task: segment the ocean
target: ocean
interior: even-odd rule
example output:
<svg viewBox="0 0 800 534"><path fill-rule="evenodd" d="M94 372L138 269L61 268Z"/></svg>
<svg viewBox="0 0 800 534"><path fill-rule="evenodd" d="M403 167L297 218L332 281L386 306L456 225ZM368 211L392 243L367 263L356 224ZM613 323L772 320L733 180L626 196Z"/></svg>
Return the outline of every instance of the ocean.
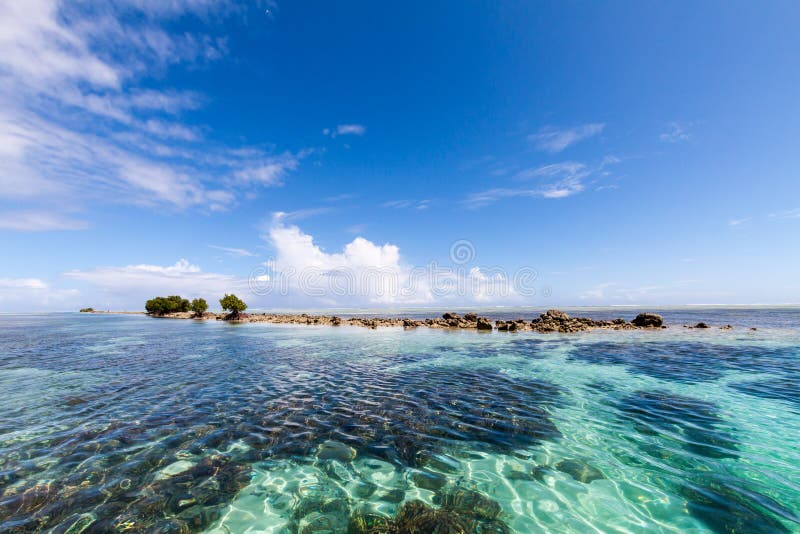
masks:
<svg viewBox="0 0 800 534"><path fill-rule="evenodd" d="M415 532L800 532L800 308L703 308L566 310L594 318L633 317L640 311L659 311L670 328L644 331L599 331L570 335L453 330L325 327L170 320L127 315L56 314L0 315L0 531L286 533ZM494 318L534 318L534 311L502 309L489 313ZM711 324L709 329L684 328L701 321ZM405 315L432 316L439 312L418 310Z"/></svg>

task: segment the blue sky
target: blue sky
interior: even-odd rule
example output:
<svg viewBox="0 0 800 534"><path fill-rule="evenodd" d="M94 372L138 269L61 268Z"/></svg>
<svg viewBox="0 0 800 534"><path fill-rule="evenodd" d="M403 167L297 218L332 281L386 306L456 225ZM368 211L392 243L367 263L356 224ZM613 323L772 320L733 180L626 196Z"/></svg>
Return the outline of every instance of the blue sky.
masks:
<svg viewBox="0 0 800 534"><path fill-rule="evenodd" d="M800 8L795 2L709 2L693 5L659 2L401 2L214 2L201 0L80 2L0 0L0 241L0 310L70 310L82 306L139 309L150 295L172 293L215 299L233 290L255 307L514 305L583 305L800 302L800 55Z"/></svg>

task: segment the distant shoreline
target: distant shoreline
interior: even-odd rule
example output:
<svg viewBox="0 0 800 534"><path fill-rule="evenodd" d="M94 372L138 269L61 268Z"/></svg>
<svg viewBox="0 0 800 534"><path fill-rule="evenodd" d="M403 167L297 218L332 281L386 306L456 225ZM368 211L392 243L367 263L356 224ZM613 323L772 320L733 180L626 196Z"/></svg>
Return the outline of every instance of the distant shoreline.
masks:
<svg viewBox="0 0 800 534"><path fill-rule="evenodd" d="M594 330L658 330L668 328L660 315L653 313L641 313L630 321L620 318L609 320L597 320L585 317L572 317L560 310L552 309L532 319L503 320L480 316L475 313L468 312L463 315L453 312L446 312L441 317L420 319L381 316L367 317L355 316L344 318L334 315L298 313L242 313L236 316L207 312L198 317L192 312L183 312L160 315L151 315L144 312L108 311L87 311L82 313L92 314L146 315L158 319L209 320L219 320L240 323L260 323L331 326L354 326L375 329L381 327L399 327L410 329L422 327L438 329L460 329L484 331L529 331L541 333L573 333ZM696 328L704 329L712 328L704 323L698 323L694 326L682 325L686 328ZM729 331L732 326L726 325L718 328Z"/></svg>
<svg viewBox="0 0 800 534"><path fill-rule="evenodd" d="M107 311L94 310L90 311L82 311L79 313L90 314L101 314L122 315L147 315L147 312L135 311Z"/></svg>

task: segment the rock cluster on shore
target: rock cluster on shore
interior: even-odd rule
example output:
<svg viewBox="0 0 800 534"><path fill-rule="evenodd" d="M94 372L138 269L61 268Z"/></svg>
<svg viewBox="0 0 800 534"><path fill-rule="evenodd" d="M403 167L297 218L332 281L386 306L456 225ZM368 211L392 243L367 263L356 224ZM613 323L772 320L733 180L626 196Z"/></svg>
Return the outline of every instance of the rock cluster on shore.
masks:
<svg viewBox="0 0 800 534"><path fill-rule="evenodd" d="M599 320L583 317L572 317L560 310L552 309L529 321L521 318L514 320L491 320L473 313L467 313L462 316L453 312L444 313L441 318L418 319L394 317L357 317L343 318L333 315L283 314L239 314L235 322L262 322L276 324L295 324L337 326L355 326L371 328L386 327L402 327L407 329L421 327L441 329L468 329L486 331L498 330L507 332L528 331L543 333L574 333L597 329L629 330L638 329L666 328L660 315L648 313L642 313L629 322L621 318L610 320ZM198 316L190 312L168 314L162 317L178 319L231 320L231 315L208 313Z"/></svg>

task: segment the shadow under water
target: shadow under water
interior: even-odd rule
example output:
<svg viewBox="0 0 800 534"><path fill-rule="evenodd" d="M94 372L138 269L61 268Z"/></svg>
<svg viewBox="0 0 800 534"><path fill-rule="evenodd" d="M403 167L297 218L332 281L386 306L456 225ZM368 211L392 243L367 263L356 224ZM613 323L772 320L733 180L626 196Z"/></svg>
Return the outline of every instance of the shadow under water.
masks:
<svg viewBox="0 0 800 534"><path fill-rule="evenodd" d="M223 388L215 387L216 374L189 378L181 390L137 382L134 365L128 382L109 381L60 398L61 409L84 423L17 443L5 443L0 484L6 488L0 500L0 531L27 531L33 529L79 530L85 521L89 531L117 530L142 531L199 530L212 524L237 492L248 483L251 463L282 458L317 461L319 448L329 440L353 449L359 457L383 459L397 466L419 468L414 480L422 487L436 487L438 477L425 471L427 465L446 463L438 453L462 444L486 450L511 451L560 436L547 408L560 397L560 389L545 381L517 379L489 368L472 369L435 367L419 372L392 371L384 366L332 357L310 358L297 349L285 348L270 356L268 374L256 375L242 371L265 365L249 355L226 369L240 381L226 381ZM122 418L105 412L114 402L131 411ZM392 363L414 362L420 358L411 354Z"/></svg>
<svg viewBox="0 0 800 534"><path fill-rule="evenodd" d="M800 519L792 512L763 494L748 488L743 480L728 475L725 467L713 461L737 458L737 441L728 429L722 429L723 422L714 403L662 391L638 391L619 402L618 409L623 420L632 424L641 437L631 436L631 441L653 461L645 461L649 469L659 473L654 479L686 499L688 510L702 521L714 532L727 533L745 532L752 533L789 532L788 528L775 518L774 514L787 520L800 523ZM638 456L633 462L641 466L643 460ZM675 471L660 467L664 464Z"/></svg>

